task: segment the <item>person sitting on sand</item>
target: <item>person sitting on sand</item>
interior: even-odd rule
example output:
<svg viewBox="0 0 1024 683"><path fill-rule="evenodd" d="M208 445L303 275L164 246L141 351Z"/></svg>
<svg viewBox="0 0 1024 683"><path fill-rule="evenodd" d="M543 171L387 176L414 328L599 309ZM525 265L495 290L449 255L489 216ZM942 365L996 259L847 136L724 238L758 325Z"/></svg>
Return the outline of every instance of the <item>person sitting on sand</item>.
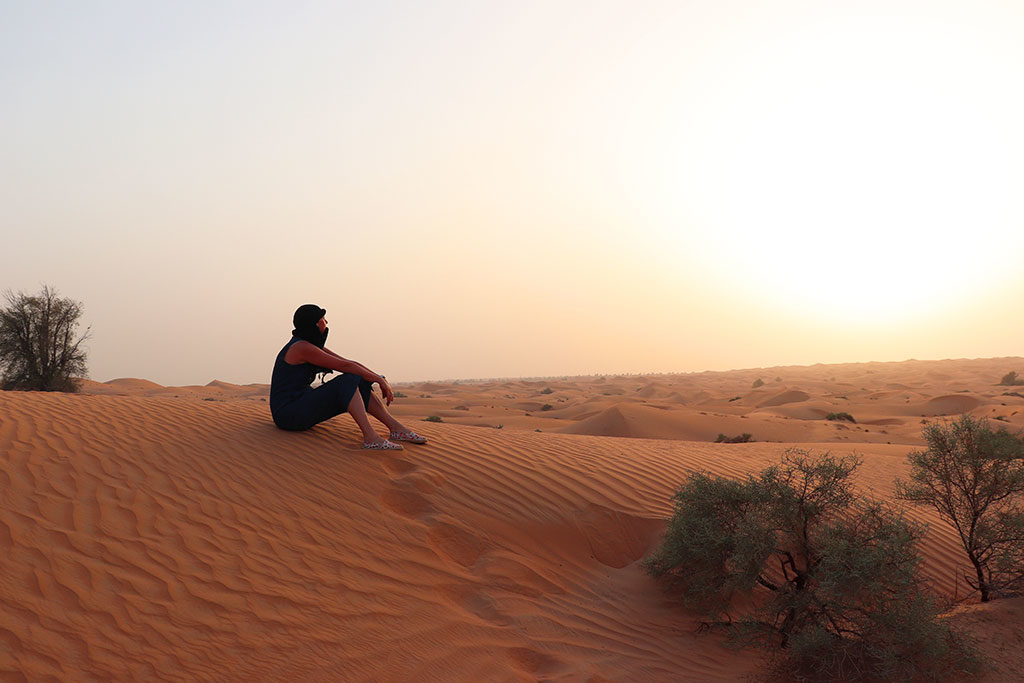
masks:
<svg viewBox="0 0 1024 683"><path fill-rule="evenodd" d="M393 391L383 375L379 375L357 362L345 359L324 347L328 332L325 309L313 304L304 304L294 312L292 337L276 356L270 391L270 407L275 425L281 429L293 431L305 430L346 411L352 416L362 433L364 449L402 450L401 441L423 444L428 440L406 427L389 413L382 399L372 392L372 383L379 383L387 406L394 400ZM390 428L389 440L380 437L369 422L368 413ZM313 389L310 385L317 374L337 371L344 373Z"/></svg>

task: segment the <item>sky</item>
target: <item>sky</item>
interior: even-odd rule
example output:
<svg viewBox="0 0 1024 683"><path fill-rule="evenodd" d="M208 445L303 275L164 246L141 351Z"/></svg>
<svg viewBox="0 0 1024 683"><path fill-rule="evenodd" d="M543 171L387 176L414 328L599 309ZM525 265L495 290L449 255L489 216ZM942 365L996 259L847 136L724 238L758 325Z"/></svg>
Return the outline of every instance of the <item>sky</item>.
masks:
<svg viewBox="0 0 1024 683"><path fill-rule="evenodd" d="M274 356L290 336L292 311L314 302L328 310L329 348L397 381L719 370L779 365L1023 355L1024 225L1024 5L1018 2L719 0L700 1L162 2L0 0L0 291L33 293L46 284L83 304L91 379L141 377L166 385L269 382Z"/></svg>

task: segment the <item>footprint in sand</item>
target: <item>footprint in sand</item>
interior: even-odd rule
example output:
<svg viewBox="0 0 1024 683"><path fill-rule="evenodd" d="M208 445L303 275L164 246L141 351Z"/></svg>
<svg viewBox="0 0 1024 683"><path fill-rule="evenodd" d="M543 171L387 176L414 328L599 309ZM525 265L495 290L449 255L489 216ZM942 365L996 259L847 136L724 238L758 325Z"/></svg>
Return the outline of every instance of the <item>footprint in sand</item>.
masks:
<svg viewBox="0 0 1024 683"><path fill-rule="evenodd" d="M383 468L394 478L398 478L411 473L419 469L419 465L403 459L394 457L388 457L382 463Z"/></svg>
<svg viewBox="0 0 1024 683"><path fill-rule="evenodd" d="M392 487L381 494L381 503L387 509L399 515L424 522L427 526L427 540L437 555L466 568L471 568L486 549L486 544L475 534L459 525L436 519L438 510L427 497L436 492L444 480L440 475L421 472L419 465L397 457L389 457L381 463L393 480Z"/></svg>
<svg viewBox="0 0 1024 683"><path fill-rule="evenodd" d="M512 618L498 610L494 602L489 596L465 586L449 586L447 587L438 587L437 591L457 606L476 617L497 626L509 626L512 622Z"/></svg>
<svg viewBox="0 0 1024 683"><path fill-rule="evenodd" d="M381 495L381 504L387 509L403 517L425 521L437 511L431 502L421 493L411 488L408 484L402 485L401 482L396 482L396 487L384 491Z"/></svg>
<svg viewBox="0 0 1024 683"><path fill-rule="evenodd" d="M437 509L426 496L435 492L443 479L437 475L430 475L419 472L419 465L399 457L387 457L381 463L392 479L392 487L381 494L381 503L383 507L401 516L423 521L429 524L433 521L432 516L437 513Z"/></svg>
<svg viewBox="0 0 1024 683"><path fill-rule="evenodd" d="M486 549L486 545L481 539L471 532L457 525L446 522L433 523L427 533L428 539L432 547L439 556L444 557L466 568L472 568L480 556Z"/></svg>
<svg viewBox="0 0 1024 683"><path fill-rule="evenodd" d="M444 478L440 474L419 472L419 465L400 458L389 458L382 462L382 466L391 476L393 480L406 482L425 494L433 493L444 483Z"/></svg>
<svg viewBox="0 0 1024 683"><path fill-rule="evenodd" d="M508 653L509 658L516 667L529 674L547 676L566 671L568 667L564 662L550 655L528 648L509 648Z"/></svg>

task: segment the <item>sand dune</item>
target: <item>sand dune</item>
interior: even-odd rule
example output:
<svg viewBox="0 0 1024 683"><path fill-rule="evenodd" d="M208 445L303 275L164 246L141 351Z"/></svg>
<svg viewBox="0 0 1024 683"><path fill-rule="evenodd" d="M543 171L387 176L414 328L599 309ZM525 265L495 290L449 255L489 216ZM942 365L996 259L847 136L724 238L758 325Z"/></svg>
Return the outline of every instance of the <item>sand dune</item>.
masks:
<svg viewBox="0 0 1024 683"><path fill-rule="evenodd" d="M729 680L758 666L754 653L734 654L701 636L636 565L654 541L667 511L668 484L715 450L707 445L682 458L681 442L595 449L592 437L486 431L455 425L423 425L434 444L393 457L358 451L355 430L340 421L303 434L279 432L269 423L263 407L242 402L209 404L149 398L0 393L0 446L5 454L3 522L0 543L7 559L1 595L9 615L2 632L11 665L29 677L284 679L302 677L377 680L527 680L546 677L669 680L683 671L707 680ZM738 469L747 458L727 458Z"/></svg>
<svg viewBox="0 0 1024 683"><path fill-rule="evenodd" d="M758 406L761 408L778 406L798 402L807 401L811 396L804 391L791 390L793 391L785 391L775 395L761 402Z"/></svg>
<svg viewBox="0 0 1024 683"><path fill-rule="evenodd" d="M921 420L950 418L963 413L1003 420L1010 428L1024 428L1024 396L1013 396L1015 388L996 385L1000 378L1015 367L1024 372L1024 358L821 365L667 375L568 378L534 381L513 380L418 384L399 388L409 395L394 406L403 417L420 418L433 414L458 424L637 438L714 440L718 433L751 432L755 440L853 442L921 444ZM631 409L627 405L686 408L669 414ZM836 423L825 420L829 413L851 413L857 423ZM725 416L743 417L744 423L727 420ZM439 390L447 385L453 391L442 395ZM457 405L469 409L452 413ZM823 423L819 425L801 424L797 421ZM419 390L428 385L433 393Z"/></svg>
<svg viewBox="0 0 1024 683"><path fill-rule="evenodd" d="M6 558L0 588L5 611L0 630L0 671L6 677L78 679L337 680L736 680L761 669L760 653L726 649L713 637L696 634L696 617L676 604L641 569L638 561L658 543L676 486L694 469L738 477L773 463L788 446L864 456L858 486L876 496L892 496L894 478L906 472L906 454L921 444L922 409L1000 417L1011 429L1024 425L1024 400L993 384L1010 369L1024 369L1021 358L765 369L693 375L416 384L393 407L432 441L396 455L361 452L355 427L344 416L304 433L279 432L269 420L265 386L213 382L203 387L162 387L141 379L86 384L84 395L0 392L0 549ZM1020 600L961 609L949 617L981 635L996 664L987 680L1005 680L1024 665ZM932 524L923 556L925 577L947 598L963 597L966 561L952 532L927 510L913 508L910 517ZM715 436L753 432L759 443L713 444ZM819 414L826 409L854 413L858 423L828 421ZM704 397L701 405L681 405L672 394ZM441 424L420 421L430 414L443 414Z"/></svg>
<svg viewBox="0 0 1024 683"><path fill-rule="evenodd" d="M977 408L983 402L978 397L963 395L947 395L930 399L924 404L925 415L955 415L969 412Z"/></svg>

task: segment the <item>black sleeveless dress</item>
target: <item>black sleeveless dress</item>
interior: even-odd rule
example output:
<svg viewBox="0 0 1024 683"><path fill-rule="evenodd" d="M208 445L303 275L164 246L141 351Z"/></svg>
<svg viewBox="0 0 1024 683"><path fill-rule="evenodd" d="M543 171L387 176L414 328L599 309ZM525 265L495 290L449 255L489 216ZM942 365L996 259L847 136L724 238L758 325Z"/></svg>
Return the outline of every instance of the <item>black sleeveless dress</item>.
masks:
<svg viewBox="0 0 1024 683"><path fill-rule="evenodd" d="M317 372L317 367L308 363L290 364L285 361L285 356L292 345L303 340L293 336L277 355L272 375L269 404L274 422L279 428L292 431L306 430L319 423L346 411L354 393L358 390L363 398L364 406L368 406L372 384L356 374L344 373L315 388L310 386Z"/></svg>

